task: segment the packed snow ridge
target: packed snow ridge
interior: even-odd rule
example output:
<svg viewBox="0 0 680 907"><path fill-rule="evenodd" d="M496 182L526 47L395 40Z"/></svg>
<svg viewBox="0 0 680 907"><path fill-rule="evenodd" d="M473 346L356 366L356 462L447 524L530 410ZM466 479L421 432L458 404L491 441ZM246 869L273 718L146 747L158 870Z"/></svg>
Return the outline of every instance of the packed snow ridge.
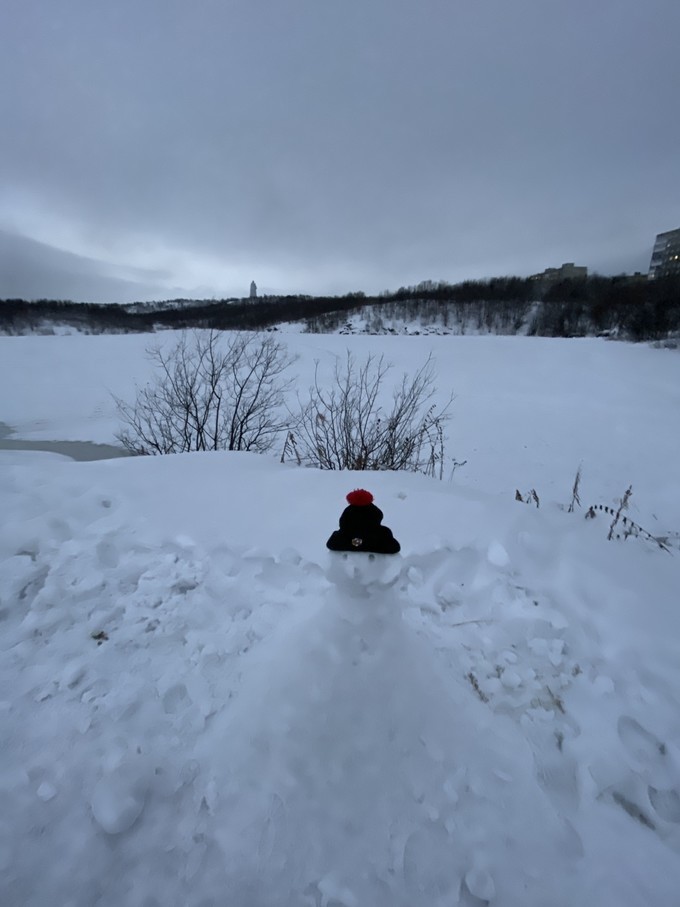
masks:
<svg viewBox="0 0 680 907"><path fill-rule="evenodd" d="M677 559L659 550L613 547L598 527L563 513L467 495L414 475L379 476L380 502L405 549L401 556L325 554L323 532L336 527L340 485L352 480L284 466L250 455L187 455L155 461L123 460L81 465L31 453L29 466L13 452L3 468L2 601L3 824L2 831L3 903L34 905L406 905L465 904L539 905L672 903L680 878L680 813L677 706ZM175 531L176 512L162 526L134 515L141 494L146 512L180 481L193 486L197 501L217 488L226 537L209 543ZM293 544L261 547L238 543L239 514L252 510L258 484L265 493L257 515ZM442 534L421 544L409 533L418 516ZM183 522L197 526L201 515L184 513ZM244 536L257 535L246 518Z"/></svg>

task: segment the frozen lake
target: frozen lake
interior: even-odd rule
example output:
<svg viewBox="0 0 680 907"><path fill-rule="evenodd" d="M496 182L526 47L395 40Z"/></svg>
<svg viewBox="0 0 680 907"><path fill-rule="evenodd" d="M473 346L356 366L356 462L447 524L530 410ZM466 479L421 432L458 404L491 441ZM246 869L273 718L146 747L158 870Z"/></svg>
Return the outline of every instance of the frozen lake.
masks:
<svg viewBox="0 0 680 907"><path fill-rule="evenodd" d="M106 444L99 444L88 441L40 440L23 439L15 437L12 428L5 423L0 422L0 450L10 450L19 451L23 450L51 452L66 456L76 461L88 461L108 459L118 457L129 456L128 452L122 448Z"/></svg>

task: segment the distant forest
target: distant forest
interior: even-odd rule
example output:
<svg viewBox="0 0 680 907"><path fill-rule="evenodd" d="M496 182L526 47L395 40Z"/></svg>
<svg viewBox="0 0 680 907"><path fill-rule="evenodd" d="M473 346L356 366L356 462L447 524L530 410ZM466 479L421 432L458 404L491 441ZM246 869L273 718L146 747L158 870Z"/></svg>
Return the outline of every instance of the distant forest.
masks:
<svg viewBox="0 0 680 907"><path fill-rule="evenodd" d="M606 277L596 276L547 283L528 278L507 277L450 284L430 281L369 297L361 292L332 297L296 295L204 301L184 300L126 305L78 303L68 301L7 299L0 301L0 334L51 333L65 327L88 333L135 333L169 329L204 328L239 330L275 329L279 323L302 322L309 332L341 331L355 317L361 317L367 332L383 333L390 322L412 323L451 333L492 333L563 337L579 337L605 334L635 341L658 340L680 336L680 278L670 277L649 281L643 277Z"/></svg>

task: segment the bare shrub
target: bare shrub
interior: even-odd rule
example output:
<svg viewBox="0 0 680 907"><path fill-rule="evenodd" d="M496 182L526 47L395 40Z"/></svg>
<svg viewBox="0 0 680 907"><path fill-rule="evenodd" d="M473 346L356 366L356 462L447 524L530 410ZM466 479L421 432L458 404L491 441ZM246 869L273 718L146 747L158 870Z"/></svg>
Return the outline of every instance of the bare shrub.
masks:
<svg viewBox="0 0 680 907"><path fill-rule="evenodd" d="M517 488L515 494L515 500L520 502L529 504L534 503L537 509L540 508L540 500L536 490L532 488L528 493L527 491L523 497Z"/></svg>
<svg viewBox="0 0 680 907"><path fill-rule="evenodd" d="M166 352L159 345L148 349L147 354L155 368L155 377L148 385L137 389L136 402L130 403L114 397L123 428L115 437L132 453L151 455L213 450L239 450L263 452L271 448L284 425L282 418L285 393L291 382L283 377L292 360L284 346L269 335L229 334L226 342L219 332L212 330L208 333L196 331L182 334L176 345Z"/></svg>
<svg viewBox="0 0 680 907"><path fill-rule="evenodd" d="M582 474L582 464L580 464L577 470L572 489L572 497L567 512L572 513L574 512L576 506L581 507L581 503L579 491Z"/></svg>
<svg viewBox="0 0 680 907"><path fill-rule="evenodd" d="M623 511L628 509L629 500L632 494L632 485L629 485L622 498L620 499L618 508L615 513L611 524L609 530L607 538L610 540L616 535L618 539L618 534L615 532Z"/></svg>
<svg viewBox="0 0 680 907"><path fill-rule="evenodd" d="M608 540L625 540L631 537L640 538L654 544L661 549L672 554L671 547L680 547L680 534L671 532L656 536L624 514L628 509L633 490L630 484L618 502L618 506L613 507L608 505L599 504L591 505L585 513L585 519L593 521L601 512L612 519L610 524L607 536ZM567 513L574 513L576 506L581 507L580 488L582 476L582 465L578 466L572 489L572 499L567 509ZM538 509L540 505L540 500L534 488L523 496L517 488L515 492L515 500L529 504L533 502ZM561 505L561 509L566 509Z"/></svg>
<svg viewBox="0 0 680 907"><path fill-rule="evenodd" d="M344 361L338 359L329 386L321 385L317 366L314 383L306 400L299 400L299 411L292 417L293 421L286 445L293 449L298 460L305 464L328 470L409 470L442 477L445 451L444 426L450 417L448 412L453 396L440 410L434 402L435 380L432 356L411 376L405 375L392 393L391 405L384 409L386 377L393 366L382 357L370 355L360 364L348 350Z"/></svg>
<svg viewBox="0 0 680 907"><path fill-rule="evenodd" d="M654 535L627 516L622 516L623 512L627 510L632 493L632 484L625 491L616 508L601 504L591 505L585 515L585 519L595 519L598 513L602 513L612 518L607 537L608 540L625 540L631 537L640 538L653 543L666 552L672 553L669 546L673 534L663 535Z"/></svg>

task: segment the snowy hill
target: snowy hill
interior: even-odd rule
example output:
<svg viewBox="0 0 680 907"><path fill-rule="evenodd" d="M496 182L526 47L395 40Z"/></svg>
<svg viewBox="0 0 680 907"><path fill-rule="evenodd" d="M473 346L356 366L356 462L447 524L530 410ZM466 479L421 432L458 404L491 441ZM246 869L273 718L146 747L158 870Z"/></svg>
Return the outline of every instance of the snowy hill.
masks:
<svg viewBox="0 0 680 907"><path fill-rule="evenodd" d="M441 336L510 335L525 336L536 333L536 317L540 307L539 303L530 301L518 302L484 301L458 302L453 300L444 302L416 298L411 303L397 302L385 302L357 307L349 312L337 311L311 318L304 322L306 329L312 332L348 335L364 334L377 335Z"/></svg>
<svg viewBox="0 0 680 907"><path fill-rule="evenodd" d="M566 512L549 478L589 450L595 424L605 439L581 495L635 483L648 510L632 512L642 524L675 527L680 490L674 477L678 362L675 353L608 344L460 338L445 358L437 347L443 383L457 386L459 426L475 468L445 483L406 473L324 473L250 454L196 454L77 463L53 454L0 450L0 710L3 726L0 828L1 904L202 907L216 905L322 905L326 907L595 905L613 907L675 903L680 882L679 556L642 539L607 542L608 516ZM34 377L0 412L1 418L31 435L49 434L111 441L113 425L104 387L140 374L141 338L3 338L0 373L41 362L47 381ZM336 555L324 549L352 487L371 489L403 549L398 556ZM304 381L316 357L344 339L290 335ZM404 365L431 341L386 338L385 352ZM514 500L514 488L530 474L541 496L540 508ZM557 430L565 420L569 426L556 459Z"/></svg>

